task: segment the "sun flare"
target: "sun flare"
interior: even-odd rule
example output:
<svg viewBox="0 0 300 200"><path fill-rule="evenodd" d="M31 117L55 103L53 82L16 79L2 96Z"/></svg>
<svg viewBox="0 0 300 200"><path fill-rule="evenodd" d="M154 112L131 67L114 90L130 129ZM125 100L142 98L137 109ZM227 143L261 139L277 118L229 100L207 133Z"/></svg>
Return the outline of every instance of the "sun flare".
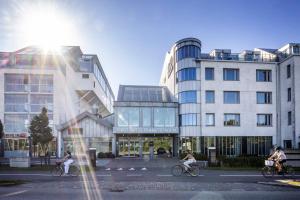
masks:
<svg viewBox="0 0 300 200"><path fill-rule="evenodd" d="M72 29L72 25L70 21L64 16L54 9L45 7L46 8L32 8L31 10L27 10L20 19L19 24L19 28L21 28L22 36L26 42L29 44L42 46L46 50L57 50L58 47L62 45L66 45L66 43L70 42L74 36L74 32Z"/></svg>

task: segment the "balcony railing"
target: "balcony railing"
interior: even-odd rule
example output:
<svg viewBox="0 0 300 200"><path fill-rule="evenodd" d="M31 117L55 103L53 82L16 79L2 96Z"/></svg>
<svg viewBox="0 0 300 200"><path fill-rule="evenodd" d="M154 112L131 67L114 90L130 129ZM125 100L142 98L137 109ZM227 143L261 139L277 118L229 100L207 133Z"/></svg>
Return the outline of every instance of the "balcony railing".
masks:
<svg viewBox="0 0 300 200"><path fill-rule="evenodd" d="M267 58L252 56L242 56L239 54L234 54L234 53L229 55L223 56L217 56L219 57L208 55L210 54L201 54L201 58L199 59L216 60L226 60L231 61L229 60L236 61L241 61L258 62L276 62L278 61L277 58Z"/></svg>

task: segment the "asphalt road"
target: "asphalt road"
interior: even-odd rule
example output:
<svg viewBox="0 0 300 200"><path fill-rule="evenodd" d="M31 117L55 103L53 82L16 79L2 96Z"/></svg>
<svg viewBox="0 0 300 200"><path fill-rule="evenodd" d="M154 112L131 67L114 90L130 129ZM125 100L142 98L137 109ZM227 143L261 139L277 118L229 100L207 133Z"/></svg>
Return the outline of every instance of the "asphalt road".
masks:
<svg viewBox="0 0 300 200"><path fill-rule="evenodd" d="M0 179L15 179L28 180L29 182L22 185L10 187L0 187L0 199L73 199L71 200L80 199L144 199L173 199L171 200L180 199L241 199L245 200L274 199L299 199L300 189L289 187L284 187L261 184L261 182L274 182L278 179L282 179L282 177L275 177L272 179L266 179L257 171L233 171L211 170L202 170L198 177L183 176L179 177L175 177L171 175L170 170L163 168L157 168L142 170L138 168L134 170L124 169L121 171L114 169L107 171L104 169L98 171L94 174L87 174L83 176L75 177L52 177L49 172L18 172L16 171L0 172ZM296 176L300 179L300 174Z"/></svg>

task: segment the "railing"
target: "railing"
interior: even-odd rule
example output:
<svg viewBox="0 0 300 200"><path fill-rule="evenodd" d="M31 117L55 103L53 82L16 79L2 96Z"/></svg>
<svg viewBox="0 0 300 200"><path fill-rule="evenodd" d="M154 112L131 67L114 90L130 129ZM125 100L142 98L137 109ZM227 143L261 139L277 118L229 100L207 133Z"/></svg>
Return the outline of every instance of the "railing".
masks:
<svg viewBox="0 0 300 200"><path fill-rule="evenodd" d="M47 93L53 93L53 85L45 84L31 84L30 86L31 92L39 92L44 93L42 92Z"/></svg>
<svg viewBox="0 0 300 200"><path fill-rule="evenodd" d="M216 60L226 60L231 61L229 60L236 61L241 61L258 62L277 62L277 58L265 58L253 56L245 56L243 57L238 54L232 54L224 56L220 56L216 57L215 56L211 56L208 54L201 54L201 58L199 59Z"/></svg>
<svg viewBox="0 0 300 200"><path fill-rule="evenodd" d="M25 84L5 84L5 92L29 92L29 85Z"/></svg>
<svg viewBox="0 0 300 200"><path fill-rule="evenodd" d="M53 104L30 104L31 112L41 112L41 111L43 107L47 108L48 112L53 112Z"/></svg>
<svg viewBox="0 0 300 200"><path fill-rule="evenodd" d="M29 111L29 107L27 103L23 104L5 104L5 112L27 112Z"/></svg>

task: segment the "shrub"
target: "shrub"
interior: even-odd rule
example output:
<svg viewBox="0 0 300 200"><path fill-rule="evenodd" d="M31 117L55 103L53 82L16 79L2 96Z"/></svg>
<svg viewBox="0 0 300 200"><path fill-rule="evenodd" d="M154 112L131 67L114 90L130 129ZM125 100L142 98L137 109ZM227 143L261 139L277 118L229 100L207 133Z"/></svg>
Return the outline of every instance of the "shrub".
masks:
<svg viewBox="0 0 300 200"><path fill-rule="evenodd" d="M227 157L219 156L218 159L223 167L260 167L264 166L264 161L266 158L267 157L261 156L243 156L231 157Z"/></svg>
<svg viewBox="0 0 300 200"><path fill-rule="evenodd" d="M97 157L100 158L115 158L115 155L113 153L109 152L99 152Z"/></svg>
<svg viewBox="0 0 300 200"><path fill-rule="evenodd" d="M205 161L208 160L208 157L204 154L193 152L193 156L194 156L196 160L200 161L205 160ZM182 159L188 154L186 153L180 153L180 156L179 154L180 159Z"/></svg>

